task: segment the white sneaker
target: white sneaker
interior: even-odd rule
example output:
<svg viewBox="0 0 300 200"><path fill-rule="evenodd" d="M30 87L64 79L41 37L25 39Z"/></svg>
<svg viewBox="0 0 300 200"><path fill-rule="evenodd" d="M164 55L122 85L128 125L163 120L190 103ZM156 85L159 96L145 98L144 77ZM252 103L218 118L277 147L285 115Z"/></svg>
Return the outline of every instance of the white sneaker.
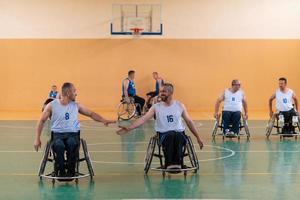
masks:
<svg viewBox="0 0 300 200"><path fill-rule="evenodd" d="M280 127L283 127L284 125L284 117L281 113L279 116L279 118L278 122Z"/></svg>
<svg viewBox="0 0 300 200"><path fill-rule="evenodd" d="M230 130L228 129L226 129L225 132L225 136L229 135L230 134Z"/></svg>
<svg viewBox="0 0 300 200"><path fill-rule="evenodd" d="M298 116L293 116L292 120L292 124L293 126L297 126L299 121Z"/></svg>

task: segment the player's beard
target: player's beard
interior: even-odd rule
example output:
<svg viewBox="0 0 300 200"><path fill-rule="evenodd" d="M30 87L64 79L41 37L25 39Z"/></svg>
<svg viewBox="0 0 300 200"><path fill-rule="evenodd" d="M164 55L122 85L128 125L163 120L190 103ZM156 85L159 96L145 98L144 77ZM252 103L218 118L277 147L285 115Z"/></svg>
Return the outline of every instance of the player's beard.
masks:
<svg viewBox="0 0 300 200"><path fill-rule="evenodd" d="M161 96L160 97L163 102L166 102L168 98L168 96L163 96L165 95Z"/></svg>

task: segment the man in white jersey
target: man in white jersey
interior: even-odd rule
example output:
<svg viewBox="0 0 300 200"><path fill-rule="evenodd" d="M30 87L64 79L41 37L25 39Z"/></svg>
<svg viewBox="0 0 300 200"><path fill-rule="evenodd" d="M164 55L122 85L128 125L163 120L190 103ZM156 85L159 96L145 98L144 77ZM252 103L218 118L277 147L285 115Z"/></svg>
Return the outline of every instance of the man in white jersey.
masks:
<svg viewBox="0 0 300 200"><path fill-rule="evenodd" d="M44 124L51 114L51 121L52 143L52 147L55 154L55 169L56 175L61 176L66 176L71 177L75 175L75 171L76 159L79 152L77 151L79 143L79 139L80 125L78 119L78 113L86 116L96 121L104 123L106 126L111 123L116 123L112 120L108 120L104 118L98 114L90 110L82 105L75 102L76 95L76 89L72 83L64 83L62 87L62 95L60 99L56 99L47 105L44 110L40 119L37 124L36 137L34 143L34 148L37 152L41 145L41 141L40 137ZM65 163L64 152L67 151L67 173L64 164Z"/></svg>
<svg viewBox="0 0 300 200"><path fill-rule="evenodd" d="M163 84L160 92L160 96L162 101L153 105L147 113L142 117L133 122L130 126L126 127L121 126L117 133L121 135L126 133L140 126L150 119L155 115L156 116L155 123L155 130L159 135L161 144L163 148L165 159L165 168L178 168L182 167L182 151L183 147L186 143L184 133L185 127L182 121L182 117L184 119L188 127L193 134L196 138L201 150L203 147L203 143L199 136L198 132L184 105L178 101L173 100L173 85L168 83Z"/></svg>
<svg viewBox="0 0 300 200"><path fill-rule="evenodd" d="M242 110L244 107L244 115L247 120L248 116L248 108L247 103L244 92L240 89L241 85L240 81L236 79L234 79L231 83L231 88L225 89L221 96L218 98L215 104L215 110L214 117L216 118L220 117L218 115L219 107L222 101L224 101L223 111L222 112L223 134L226 136L235 136L239 134L239 127L241 116ZM232 126L230 129L230 124L232 124Z"/></svg>
<svg viewBox="0 0 300 200"><path fill-rule="evenodd" d="M298 114L298 103L297 98L295 94L292 90L287 87L287 79L283 77L282 77L280 78L279 79L279 89L277 89L275 93L270 97L269 102L269 111L270 117L272 117L274 113L273 114L272 106L272 102L275 98L276 100L276 108L278 113L283 115L284 117L284 122L283 120L284 125L282 129L282 133L285 134L291 134L295 131L293 126L292 125L292 120L293 116L297 116Z"/></svg>

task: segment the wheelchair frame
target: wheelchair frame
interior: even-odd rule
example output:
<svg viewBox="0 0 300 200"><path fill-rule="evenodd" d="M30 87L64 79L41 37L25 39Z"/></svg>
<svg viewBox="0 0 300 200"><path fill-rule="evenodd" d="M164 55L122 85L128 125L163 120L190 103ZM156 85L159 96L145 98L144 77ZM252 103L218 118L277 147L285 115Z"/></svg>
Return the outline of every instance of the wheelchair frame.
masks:
<svg viewBox="0 0 300 200"><path fill-rule="evenodd" d="M90 155L88 151L86 141L80 138L80 135L78 135L79 139L80 139L80 143L77 150L78 152L78 157L76 162L75 171L75 176L73 177L60 177L56 176L55 171L55 170L50 173L46 174L45 173L45 169L48 162L54 163L53 164L54 170L55 168L55 157L54 153L52 149L52 135L51 133L51 138L47 143L45 147L45 149L43 153L43 157L40 163L39 169L38 171L38 175L40 178L40 180L43 180L43 178L51 179L53 184L54 184L56 180L61 181L67 181L67 179L72 180L74 179L77 184L79 179L87 177L90 177L91 180L93 180L94 172L92 162L90 158ZM81 162L82 162L84 161L86 162L89 173L85 174L79 172L79 167ZM82 146L83 154L84 154L83 158L80 158L79 152L80 148L80 146Z"/></svg>
<svg viewBox="0 0 300 200"><path fill-rule="evenodd" d="M279 125L279 120L278 118L280 113L278 112L277 112L273 114L273 115L269 120L267 124L266 131L266 136L268 140L271 135L279 135L281 140L286 136L294 137L296 141L297 139L297 137L300 136L300 119L298 115L298 121L297 126L294 126L295 130L297 127L299 132L296 132L296 129L294 134L282 134L282 128L284 128ZM276 128L276 133L272 133L273 128Z"/></svg>
<svg viewBox="0 0 300 200"><path fill-rule="evenodd" d="M215 137L218 136L222 136L223 140L224 140L226 136L223 133L223 124L222 115L220 114L217 119L215 119L214 125L212 133L213 140L215 140ZM240 123L239 128L240 131L244 128L245 130L245 134L240 132L239 132L239 134L237 136L238 140L240 140L240 137L244 135L246 135L248 141L250 138L250 132L247 119L245 117L242 113L241 115L241 119ZM218 130L220 127L221 132L218 132ZM231 137L229 138L233 138L235 137ZM232 126L231 124L230 126Z"/></svg>
<svg viewBox="0 0 300 200"><path fill-rule="evenodd" d="M148 145L146 155L145 154L144 172L147 176L149 170L157 171L161 171L164 178L167 171L169 173L174 173L183 172L185 177L187 176L187 172L190 171L194 171L196 174L199 169L199 163L195 149L191 139L190 136L185 135L186 139L186 144L183 149L183 165L186 168L178 169L165 169L164 166L164 162L163 160L164 156L162 151L162 147L159 142L159 137L157 133L155 136L151 137L149 142ZM157 157L159 159L160 167L154 168L150 168L151 166L152 161L153 157ZM189 158L189 162L190 160L191 167L185 166L184 164L184 158L188 156Z"/></svg>

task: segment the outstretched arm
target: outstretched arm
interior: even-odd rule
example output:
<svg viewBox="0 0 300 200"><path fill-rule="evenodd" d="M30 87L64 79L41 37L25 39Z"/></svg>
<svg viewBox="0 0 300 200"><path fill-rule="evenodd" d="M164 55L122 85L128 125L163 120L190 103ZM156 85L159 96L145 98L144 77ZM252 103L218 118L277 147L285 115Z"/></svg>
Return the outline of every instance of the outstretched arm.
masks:
<svg viewBox="0 0 300 200"><path fill-rule="evenodd" d="M121 135L125 134L134 129L142 125L147 121L153 117L155 113L155 111L153 105L150 109L145 115L138 119L134 121L131 125L127 127L123 126L119 126L120 128L117 132L117 134Z"/></svg>
<svg viewBox="0 0 300 200"><path fill-rule="evenodd" d="M200 147L201 150L203 147L203 143L199 135L194 123L188 114L188 113L184 105L182 103L181 105L183 109L183 111L182 116L186 123L189 129L196 138L198 143Z"/></svg>
<svg viewBox="0 0 300 200"><path fill-rule="evenodd" d="M36 133L36 135L34 143L34 148L37 152L40 147L41 149L41 141L40 136L41 138L41 133L43 129L44 124L51 114L51 103L49 103L45 108L37 124Z"/></svg>
<svg viewBox="0 0 300 200"><path fill-rule="evenodd" d="M269 116L272 117L273 116L272 103L272 102L276 97L275 92L274 95L273 93L269 99Z"/></svg>
<svg viewBox="0 0 300 200"><path fill-rule="evenodd" d="M79 113L85 116L89 117L95 121L100 122L101 122L105 125L107 126L108 125L111 123L115 123L117 121L113 120L108 120L103 117L100 115L79 104L78 105L79 109Z"/></svg>

